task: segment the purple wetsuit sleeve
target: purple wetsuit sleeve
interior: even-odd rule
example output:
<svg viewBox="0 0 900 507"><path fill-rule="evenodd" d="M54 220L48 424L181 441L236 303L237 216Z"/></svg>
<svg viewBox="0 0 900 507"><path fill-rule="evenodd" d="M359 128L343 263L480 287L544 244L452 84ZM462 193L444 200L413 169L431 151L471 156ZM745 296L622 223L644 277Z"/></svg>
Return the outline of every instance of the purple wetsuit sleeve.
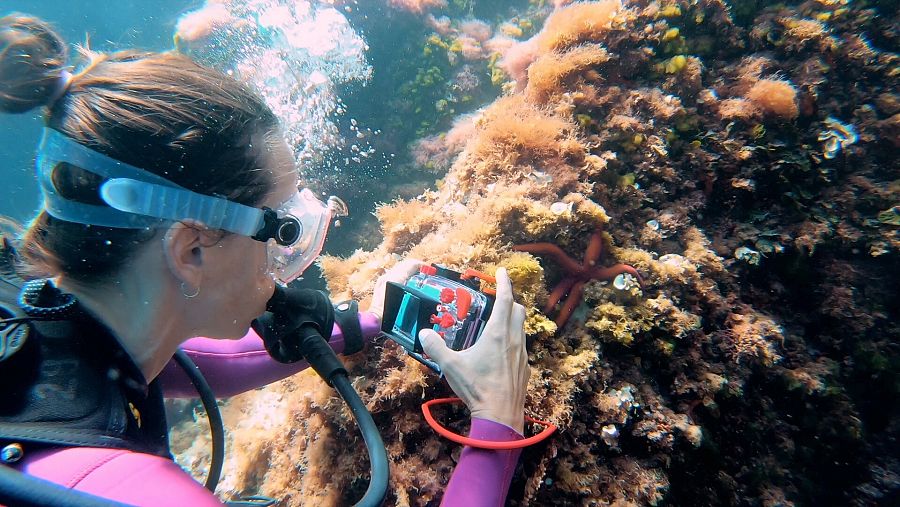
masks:
<svg viewBox="0 0 900 507"><path fill-rule="evenodd" d="M182 348L198 367L217 397L226 397L257 388L287 377L305 369L308 365L305 361L289 364L280 363L272 359L266 351L262 340L252 329L240 340L228 340L204 338L193 338L183 343ZM197 392L182 369L171 359L159 376L164 395L168 397L197 397ZM359 318L364 340L371 340L380 333L380 319L370 312L359 312ZM335 324L329 343L338 355L344 351L344 336L339 327Z"/></svg>
<svg viewBox="0 0 900 507"><path fill-rule="evenodd" d="M460 458L445 492L441 505L449 507L461 506L474 507L496 507L504 505L510 484L522 449L506 450L491 450L467 447L462 450ZM473 418L469 435L472 438L489 441L511 441L525 438L508 426L489 420Z"/></svg>

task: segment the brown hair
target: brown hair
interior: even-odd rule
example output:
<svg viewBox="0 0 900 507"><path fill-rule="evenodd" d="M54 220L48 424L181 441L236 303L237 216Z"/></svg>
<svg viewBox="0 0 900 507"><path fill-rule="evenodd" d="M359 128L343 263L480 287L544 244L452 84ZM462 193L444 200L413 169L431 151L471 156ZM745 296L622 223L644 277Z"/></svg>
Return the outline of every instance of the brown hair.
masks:
<svg viewBox="0 0 900 507"><path fill-rule="evenodd" d="M243 204L256 205L274 184L267 172L260 170L266 142L251 143L251 135L266 140L279 128L276 117L260 98L234 79L200 65L178 53L146 53L127 51L106 55L81 49L86 65L66 84L65 79L66 45L50 26L38 19L21 15L0 18L0 112L19 113L45 105L47 126L98 152L164 177L188 189L208 195L218 195ZM20 250L28 265L44 275L64 274L84 284L113 275L141 244L155 235L155 231L110 228L84 225L55 219L42 210L21 238ZM93 204L102 204L97 191L104 180L92 173L65 163L54 169L53 181L59 193L67 198Z"/></svg>

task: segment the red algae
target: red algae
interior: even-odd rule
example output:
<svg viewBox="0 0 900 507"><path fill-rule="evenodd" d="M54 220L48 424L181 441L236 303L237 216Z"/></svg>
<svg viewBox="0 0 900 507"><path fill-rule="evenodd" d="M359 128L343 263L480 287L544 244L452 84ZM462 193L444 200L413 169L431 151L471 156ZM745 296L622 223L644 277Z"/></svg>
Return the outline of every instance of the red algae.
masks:
<svg viewBox="0 0 900 507"><path fill-rule="evenodd" d="M545 103L552 96L569 87L565 86L566 80L575 77L580 77L584 71L596 67L610 59L604 48L594 45L582 45L570 49L564 52L551 52L540 57L528 67L528 83L525 90L525 94L528 99L537 103Z"/></svg>
<svg viewBox="0 0 900 507"><path fill-rule="evenodd" d="M797 94L797 89L789 82L784 80L762 79L752 85L746 96L756 107L766 114L789 120L795 119L799 113Z"/></svg>
<svg viewBox="0 0 900 507"><path fill-rule="evenodd" d="M622 9L622 4L620 0L604 0L597 2L586 2L576 3L560 8L549 16L542 31L538 37L538 46L542 52L565 49L576 44L584 42L598 42L611 25L616 13Z"/></svg>

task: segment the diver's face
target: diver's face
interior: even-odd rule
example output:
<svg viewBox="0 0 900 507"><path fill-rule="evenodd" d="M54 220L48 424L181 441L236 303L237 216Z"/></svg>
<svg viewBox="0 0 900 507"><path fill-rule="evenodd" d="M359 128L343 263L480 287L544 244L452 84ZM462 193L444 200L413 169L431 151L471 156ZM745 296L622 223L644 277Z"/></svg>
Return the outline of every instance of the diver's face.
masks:
<svg viewBox="0 0 900 507"><path fill-rule="evenodd" d="M218 318L217 331L213 336L224 338L240 338L246 333L252 320L264 313L267 303L274 291L275 283L269 269L266 243L236 234L229 234L209 251L214 257L211 281L216 287L207 287L204 282L204 292L209 288L215 291L218 299L214 305L221 313L213 319ZM269 171L274 185L264 199L257 206L275 209L296 194L298 187L298 177L292 152L285 141L278 136L270 136L267 155L263 160L264 170ZM264 142L255 138L253 142Z"/></svg>

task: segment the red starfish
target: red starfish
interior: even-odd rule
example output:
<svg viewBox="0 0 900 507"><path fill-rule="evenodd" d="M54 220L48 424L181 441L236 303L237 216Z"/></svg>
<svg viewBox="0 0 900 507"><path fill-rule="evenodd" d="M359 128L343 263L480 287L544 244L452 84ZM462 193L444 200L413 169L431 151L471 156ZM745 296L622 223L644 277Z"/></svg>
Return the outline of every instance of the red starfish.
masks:
<svg viewBox="0 0 900 507"><path fill-rule="evenodd" d="M565 300L555 320L557 331L561 330L571 316L577 306L582 300L584 285L591 280L603 280L608 281L623 273L628 273L637 278L639 284L643 285L642 278L635 268L626 264L618 264L608 267L595 266L602 253L603 243L600 231L596 230L591 236L581 264L577 262L556 245L549 243L533 243L513 246L513 250L526 252L537 255L546 255L552 257L565 271L566 275L554 288L550 294L543 313L548 314L555 309L560 300L565 296Z"/></svg>

